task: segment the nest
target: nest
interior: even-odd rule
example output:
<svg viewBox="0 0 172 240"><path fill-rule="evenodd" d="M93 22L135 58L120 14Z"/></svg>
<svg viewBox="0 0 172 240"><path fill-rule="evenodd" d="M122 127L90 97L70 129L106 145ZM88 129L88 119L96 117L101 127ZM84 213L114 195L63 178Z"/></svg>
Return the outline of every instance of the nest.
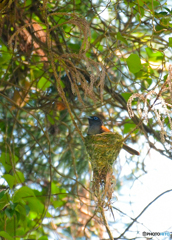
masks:
<svg viewBox="0 0 172 240"><path fill-rule="evenodd" d="M90 161L92 166L93 172L93 190L96 196L97 196L103 193L107 196L108 194L108 199L111 199L113 191L112 186L113 183L115 178L112 173L113 173L113 170L112 166L118 155L123 145L123 137L118 133L107 132L105 133L94 135L90 135L86 137L85 138L85 143L87 151L90 157Z"/></svg>

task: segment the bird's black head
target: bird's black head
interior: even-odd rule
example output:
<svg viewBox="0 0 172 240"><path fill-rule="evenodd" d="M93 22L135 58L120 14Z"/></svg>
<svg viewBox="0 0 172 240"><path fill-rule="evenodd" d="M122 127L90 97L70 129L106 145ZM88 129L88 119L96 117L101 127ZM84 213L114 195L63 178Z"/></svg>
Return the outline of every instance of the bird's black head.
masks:
<svg viewBox="0 0 172 240"><path fill-rule="evenodd" d="M89 118L88 116L89 123L98 123L102 125L103 123L103 122L99 117L95 116L90 116Z"/></svg>
<svg viewBox="0 0 172 240"><path fill-rule="evenodd" d="M93 135L101 133L101 127L103 124L103 122L99 117L95 116L91 116L89 117L88 118L89 122L88 135Z"/></svg>

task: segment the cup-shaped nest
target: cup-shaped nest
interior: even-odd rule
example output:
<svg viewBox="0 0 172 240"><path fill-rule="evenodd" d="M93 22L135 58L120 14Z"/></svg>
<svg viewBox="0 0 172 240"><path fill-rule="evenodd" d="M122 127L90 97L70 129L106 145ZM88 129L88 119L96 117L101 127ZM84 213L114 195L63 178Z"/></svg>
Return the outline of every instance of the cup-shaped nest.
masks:
<svg viewBox="0 0 172 240"><path fill-rule="evenodd" d="M85 138L85 145L88 153L90 157L90 161L92 166L93 172L93 186L94 190L96 187L96 193L98 190L97 188L103 185L106 186L107 176L111 176L112 178L112 166L118 155L123 145L123 138L120 134L116 132L115 133L109 132L104 133L95 135L90 135L86 137ZM111 173L110 175L108 174Z"/></svg>

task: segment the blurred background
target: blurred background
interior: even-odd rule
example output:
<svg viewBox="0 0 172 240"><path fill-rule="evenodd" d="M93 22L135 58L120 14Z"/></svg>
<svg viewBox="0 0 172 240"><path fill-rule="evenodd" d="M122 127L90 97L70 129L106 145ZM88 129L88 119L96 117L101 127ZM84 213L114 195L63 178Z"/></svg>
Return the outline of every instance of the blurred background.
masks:
<svg viewBox="0 0 172 240"><path fill-rule="evenodd" d="M170 67L171 60L172 36L171 6L166 1L142 0L135 1L129 0L109 1L93 0L84 1L77 0L73 1L67 0L61 1L5 0L0 2L0 142L0 211L0 236L5 239L109 239L109 234L99 212L92 189L92 170L84 143L84 138L87 134L88 123L87 116L96 115L104 119L104 123L112 132L116 131L125 137L129 134L126 143L133 148L140 152L140 156L132 156L122 150L114 165L114 175L116 179L116 184L111 202L111 211L107 208L105 212L109 228L114 238L121 239L134 239L141 238L146 239L142 232L157 232L172 231L171 219L172 183L171 170L172 166L171 133L172 71ZM169 235L161 239L170 239Z"/></svg>

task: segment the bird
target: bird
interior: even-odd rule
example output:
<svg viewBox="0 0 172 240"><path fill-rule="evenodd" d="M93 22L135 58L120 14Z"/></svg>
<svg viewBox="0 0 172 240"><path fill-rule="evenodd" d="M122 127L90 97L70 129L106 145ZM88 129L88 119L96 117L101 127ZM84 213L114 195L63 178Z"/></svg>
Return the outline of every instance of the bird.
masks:
<svg viewBox="0 0 172 240"><path fill-rule="evenodd" d="M99 117L95 116L90 116L89 118L88 116L89 125L87 135L93 135L100 134L104 132L111 132L110 130L103 125L103 122ZM132 155L140 155L140 153L134 149L133 149L124 143L123 144L123 149L125 150Z"/></svg>

